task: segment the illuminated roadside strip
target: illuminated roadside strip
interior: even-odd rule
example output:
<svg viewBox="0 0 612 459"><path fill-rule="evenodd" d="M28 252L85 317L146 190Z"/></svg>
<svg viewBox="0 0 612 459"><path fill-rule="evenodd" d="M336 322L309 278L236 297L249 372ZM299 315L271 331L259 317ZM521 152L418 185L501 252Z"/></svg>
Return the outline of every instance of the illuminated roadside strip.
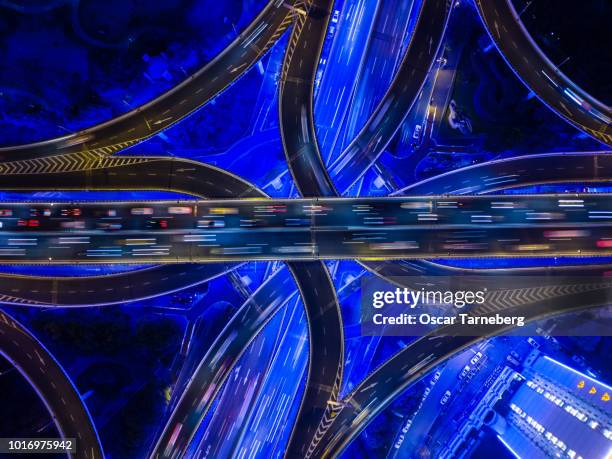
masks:
<svg viewBox="0 0 612 459"><path fill-rule="evenodd" d="M521 456L516 453L508 443L499 435L497 435L497 437L499 440L508 450L515 458L520 459L521 459Z"/></svg>
<svg viewBox="0 0 612 459"><path fill-rule="evenodd" d="M610 386L589 376L578 371L573 368L566 365L558 361L547 356L544 356L544 360L545 359L555 364L560 366L569 371L585 379L589 380L594 383L603 386L607 391L612 391L612 386Z"/></svg>

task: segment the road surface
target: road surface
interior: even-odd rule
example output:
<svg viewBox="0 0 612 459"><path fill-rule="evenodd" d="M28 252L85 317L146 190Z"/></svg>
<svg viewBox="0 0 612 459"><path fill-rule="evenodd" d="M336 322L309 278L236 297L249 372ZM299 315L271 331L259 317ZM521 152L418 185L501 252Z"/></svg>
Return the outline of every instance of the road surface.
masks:
<svg viewBox="0 0 612 459"><path fill-rule="evenodd" d="M72 189L96 191L105 190L160 190L180 192L203 198L260 197L265 196L255 186L225 171L203 163L177 158L134 157L130 158L107 158L103 160L104 166L90 170L78 170L40 174L34 173L13 173L2 175L0 181L4 190L61 190ZM107 305L148 298L175 291L207 281L232 269L229 265L196 266L189 264L171 266L160 266L108 276L71 277L43 277L0 274L0 298L7 303L47 306L51 304L66 306Z"/></svg>
<svg viewBox="0 0 612 459"><path fill-rule="evenodd" d="M435 196L384 198L345 198L274 200L262 199L236 200L68 203L3 203L0 209L0 263L166 263L257 260L378 259L411 259L457 257L546 256L603 256L612 254L612 212L609 194L515 195Z"/></svg>
<svg viewBox="0 0 612 459"><path fill-rule="evenodd" d="M283 146L289 169L302 196L308 197L319 196L332 196L337 194L323 162L318 145L313 116L313 103L314 83L333 2L332 0L310 0L303 2L301 13L297 15L297 21L293 29L285 55L281 77L279 107L280 128Z"/></svg>
<svg viewBox="0 0 612 459"><path fill-rule="evenodd" d="M118 304L151 298L185 289L206 282L223 275L236 268L238 264L202 264L198 265L183 264L179 265L160 265L131 272L94 276L66 277L36 276L0 273L0 303L34 306L47 308L51 306L67 307L100 306Z"/></svg>
<svg viewBox="0 0 612 459"><path fill-rule="evenodd" d="M528 33L510 0L475 0L482 19L493 41L511 67L525 84L548 106L563 118L601 142L612 146L612 112L609 107L589 95L579 88L548 59Z"/></svg>
<svg viewBox="0 0 612 459"><path fill-rule="evenodd" d="M100 459L104 457L102 447L90 415L79 393L61 366L39 341L18 322L4 311L0 311L0 352L8 361L12 363L23 376L33 387L47 408L54 422L63 438L76 438L76 453L70 457L89 459Z"/></svg>
<svg viewBox="0 0 612 459"><path fill-rule="evenodd" d="M317 429L324 428L319 423L329 411L330 403L337 402L342 381L344 362L344 342L342 318L335 290L326 268L315 261L307 263L293 263L289 264L304 303L308 322L309 339L308 370L306 385L299 409L285 453L286 458L303 457L307 454L306 449L316 435ZM301 285L300 280L307 281L306 285Z"/></svg>
<svg viewBox="0 0 612 459"><path fill-rule="evenodd" d="M491 193L511 188L535 185L560 183L565 184L605 183L612 180L612 153L605 151L593 152L547 153L522 156L490 161L454 170L410 185L393 193L392 196L405 195L454 194L474 194Z"/></svg>
<svg viewBox="0 0 612 459"><path fill-rule="evenodd" d="M436 58L450 12L449 2L445 0L423 0L417 23L401 65L391 85L382 100L358 134L330 168L330 174L338 190L348 190L369 168L377 160L400 127L414 103Z"/></svg>

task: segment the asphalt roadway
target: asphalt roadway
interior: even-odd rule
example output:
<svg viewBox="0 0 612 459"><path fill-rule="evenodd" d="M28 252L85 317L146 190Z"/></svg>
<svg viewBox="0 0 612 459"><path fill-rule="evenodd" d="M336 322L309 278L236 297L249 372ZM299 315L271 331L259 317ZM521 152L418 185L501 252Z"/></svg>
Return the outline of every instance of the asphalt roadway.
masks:
<svg viewBox="0 0 612 459"><path fill-rule="evenodd" d="M511 67L525 84L548 106L553 109L556 113L599 141L612 146L612 110L580 89L547 58L531 37L521 21L510 0L476 0L476 5L492 39Z"/></svg>
<svg viewBox="0 0 612 459"><path fill-rule="evenodd" d="M0 353L11 362L23 376L33 387L47 408L54 422L63 438L76 438L76 453L69 456L79 459L100 459L104 457L102 447L90 415L86 408L80 395L60 365L38 340L18 322L4 311L0 311Z"/></svg>
<svg viewBox="0 0 612 459"><path fill-rule="evenodd" d="M332 196L336 194L334 186L323 163L319 150L314 123L313 106L314 81L329 21L330 11L333 4L333 0L311 0L304 3L305 13L298 15L296 24L293 29L285 55L281 76L279 103L280 128L283 147L289 168L300 194L305 197L322 196Z"/></svg>
<svg viewBox="0 0 612 459"><path fill-rule="evenodd" d="M330 173L338 190L347 190L364 174L383 152L403 122L413 105L435 61L446 26L450 11L450 6L448 0L424 0L407 50L397 73L385 95L361 130L330 168Z"/></svg>
<svg viewBox="0 0 612 459"><path fill-rule="evenodd" d="M490 161L454 170L407 186L393 193L393 196L404 195L455 194L475 194L492 193L513 188L544 184L573 184L606 183L612 181L612 154L608 151L596 151L594 152L566 152L534 154Z"/></svg>
<svg viewBox="0 0 612 459"><path fill-rule="evenodd" d="M75 189L89 191L114 190L163 190L190 194L203 198L245 198L265 196L257 187L227 172L210 165L178 158L132 157L129 162L122 158L105 158L103 167L86 170L64 171L40 174L36 173L14 173L0 176L0 186L5 190L25 191L30 190L58 190ZM71 306L90 306L114 304L148 298L175 291L207 281L232 269L232 265L195 266L191 264L157 266L141 270L103 276L63 277L39 276L24 276L0 273L0 298L3 303L22 304L46 307L50 305Z"/></svg>
<svg viewBox="0 0 612 459"><path fill-rule="evenodd" d="M558 194L554 195L534 195L418 196L390 198L349 198L274 200L267 199L145 202L49 203L3 203L0 212L0 263L159 263L266 260L371 259L409 259L454 257L551 256L603 256L612 254L610 196L606 194Z"/></svg>

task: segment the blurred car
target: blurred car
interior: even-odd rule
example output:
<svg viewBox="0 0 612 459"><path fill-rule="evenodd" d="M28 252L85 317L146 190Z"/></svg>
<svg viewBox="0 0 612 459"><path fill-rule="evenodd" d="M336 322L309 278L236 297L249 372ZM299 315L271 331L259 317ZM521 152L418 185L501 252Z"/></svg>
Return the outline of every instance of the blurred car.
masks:
<svg viewBox="0 0 612 459"><path fill-rule="evenodd" d="M41 225L40 224L39 220L35 219L19 219L17 223L18 226L25 227L38 227Z"/></svg>
<svg viewBox="0 0 612 459"><path fill-rule="evenodd" d="M168 208L168 213L173 214L185 215L186 214L191 214L193 211L192 207L184 206L173 206Z"/></svg>
<svg viewBox="0 0 612 459"><path fill-rule="evenodd" d="M109 222L99 222L101 223L97 223L97 228L99 229L112 231L113 230L118 230L122 228L122 224L121 223Z"/></svg>
<svg viewBox="0 0 612 459"><path fill-rule="evenodd" d="M221 219L208 218L206 219L202 219L197 221L197 227L200 228L221 228L225 227L225 222Z"/></svg>
<svg viewBox="0 0 612 459"><path fill-rule="evenodd" d="M85 221L81 220L76 220L72 221L65 221L61 222L60 226L63 228L70 229L84 229L85 227Z"/></svg>
<svg viewBox="0 0 612 459"><path fill-rule="evenodd" d="M156 219L152 220L149 220L146 225L148 229L167 229L168 227L168 220L164 219Z"/></svg>
<svg viewBox="0 0 612 459"><path fill-rule="evenodd" d="M64 208L66 209L61 209L60 214L63 216L81 216L82 212L80 208Z"/></svg>
<svg viewBox="0 0 612 459"><path fill-rule="evenodd" d="M152 215L154 211L153 212L153 208L147 207L141 207L137 208L132 208L131 210L131 214L134 215Z"/></svg>

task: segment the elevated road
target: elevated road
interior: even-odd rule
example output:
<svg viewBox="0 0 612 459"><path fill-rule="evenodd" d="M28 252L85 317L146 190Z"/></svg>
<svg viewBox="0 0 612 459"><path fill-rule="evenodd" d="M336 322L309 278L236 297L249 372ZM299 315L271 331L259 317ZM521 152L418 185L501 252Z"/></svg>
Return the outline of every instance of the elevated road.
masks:
<svg viewBox="0 0 612 459"><path fill-rule="evenodd" d="M0 176L0 187L5 190L25 191L30 190L67 190L71 189L91 191L110 190L161 190L185 193L204 198L260 197L264 196L255 186L227 172L209 165L179 158L134 157L130 158L106 158L94 169L42 173L11 173ZM0 274L0 301L4 303L23 304L46 307L50 305L73 306L108 305L149 298L176 291L208 281L232 269L235 265L223 265L197 266L189 264L157 266L142 270L104 276L70 277L47 277Z"/></svg>
<svg viewBox="0 0 612 459"><path fill-rule="evenodd" d="M387 92L359 133L343 152L330 168L330 174L338 190L348 190L369 168L383 152L403 122L413 105L436 58L450 12L450 3L446 0L423 0L417 22L408 47L398 71Z"/></svg>
<svg viewBox="0 0 612 459"><path fill-rule="evenodd" d="M182 457L216 396L243 353L279 309L296 295L295 284L301 294L309 323L309 329L318 330L321 323L331 319L322 329L331 334L339 333L342 340L342 325L335 322L335 310L339 305L326 269L320 262L288 263L289 270L283 269L278 270L262 284L240 308L209 349L193 375L170 416L151 454L152 459ZM342 367L342 350L327 347L329 341L319 336L311 336L310 347L313 356L310 360L309 371L311 384L306 387L298 419L310 420L313 416L321 416L327 406L327 399L331 391L337 398L338 388L327 388L318 384L329 373ZM304 435L296 429L294 435Z"/></svg>
<svg viewBox="0 0 612 459"><path fill-rule="evenodd" d="M298 413L285 454L288 459L307 456L307 446L324 427L321 423L325 416L330 414L331 405L338 400L342 379L344 363L344 346L343 325L335 290L327 269L318 262L294 263L289 264L304 303L307 317L309 337L308 371L306 385ZM304 285L301 280L309 282Z"/></svg>
<svg viewBox="0 0 612 459"><path fill-rule="evenodd" d="M314 121L314 86L317 69L330 18L333 0L308 0L296 4L296 8L303 8L297 17L284 58L281 76L279 103L280 132L288 167L302 196L309 197L338 195L328 174L320 153ZM309 326L309 368L304 396L286 451L286 457L301 457L315 435L325 414L329 408L329 402L337 399L341 383L344 360L344 345L341 312L325 268L322 264L319 273L307 274L300 289L305 302ZM308 267L293 266L295 276ZM321 296L314 294L321 285L325 287ZM308 249L308 245L301 245L300 250Z"/></svg>
<svg viewBox="0 0 612 459"><path fill-rule="evenodd" d="M33 387L47 408L59 432L63 438L76 438L76 453L70 456L75 458L94 459L100 459L104 457L103 450L91 417L80 395L63 369L43 345L18 322L4 311L0 311L0 352L23 376Z"/></svg>
<svg viewBox="0 0 612 459"><path fill-rule="evenodd" d="M434 196L391 198L266 200L255 199L247 200L141 202L4 204L0 211L0 263L161 263L260 260L373 259L408 259L458 257L545 256L603 256L612 254L610 196L606 194L487 196Z"/></svg>
<svg viewBox="0 0 612 459"><path fill-rule="evenodd" d="M313 452L309 457L324 458L337 457L344 448L362 432L373 419L387 407L411 385L430 370L457 353L489 336L505 332L511 328L507 326L491 327L491 333L480 337L468 336L474 333L474 325L453 325L440 328L428 335L413 342L373 371L349 394L336 407L333 414L326 422L328 428L316 445L311 445ZM585 285L583 290L554 298L550 298L543 302L528 302L510 308L506 307L493 308L487 305L472 314L479 316L493 315L500 310L517 315L524 315L527 321L539 320L563 313L609 305L609 289L612 285L612 281L602 281L601 286ZM556 301L557 307L550 310Z"/></svg>
<svg viewBox="0 0 612 459"><path fill-rule="evenodd" d="M486 162L458 169L415 183L395 192L394 195L415 194L479 194L492 193L523 186L560 183L566 184L605 183L612 180L612 155L607 150L593 152L549 153L529 155ZM426 261L387 261L371 261L364 265L368 270L386 279L425 273L429 275L443 274L447 276L458 269ZM553 267L494 269L471 269L462 271L486 275L490 274L495 275L503 272L522 273L559 273L567 270L562 265ZM608 272L608 267L601 265L598 269ZM587 267L568 267L566 268L579 270Z"/></svg>
<svg viewBox="0 0 612 459"><path fill-rule="evenodd" d="M257 188L233 175L212 166L192 161L175 158L136 157L132 158L106 158L102 167L87 171L58 172L42 174L8 174L0 177L1 188L20 191L31 190L65 190L70 188L86 190L147 189L175 191L204 198L257 197L264 196ZM418 194L451 193L486 193L516 186L559 181L563 183L606 182L612 177L612 154L603 151L599 152L539 154L493 161L463 168L417 183L397 192ZM89 278L39 278L31 276L0 275L0 294L3 302L48 305L53 298L61 305L84 305L83 295L74 295L73 292L96 292L88 297L91 305L99 301L110 304L143 298L181 288L180 279L184 281L184 286L193 285L194 279L184 273L194 273L189 264L183 270L178 266L160 266L148 269L142 274L132 272L110 277L120 288L108 290L103 276ZM423 271L423 266L413 266L414 262L369 261L365 267L386 277L409 275ZM449 267L441 267L445 273ZM431 265L426 272L431 272Z"/></svg>
<svg viewBox="0 0 612 459"><path fill-rule="evenodd" d="M255 186L231 173L207 164L179 158L153 157L111 157L97 160L90 167L56 168L43 173L25 167L23 162L19 162L20 168L12 170L2 168L7 164L0 163L0 190L77 190L82 191L99 190L143 190L170 191L189 194L205 198L244 198L265 196ZM63 157L58 157L63 161Z"/></svg>
<svg viewBox="0 0 612 459"><path fill-rule="evenodd" d="M293 19L292 1L271 0L261 12L243 32L222 52L214 59L181 83L153 100L123 115L109 121L64 137L31 144L12 147L0 148L0 160L6 162L30 160L30 164L41 172L45 172L44 168L58 167L57 155L66 155L76 161L91 162L137 143L150 137L171 126L201 107L233 83L263 56L291 24Z"/></svg>
<svg viewBox="0 0 612 459"><path fill-rule="evenodd" d="M131 272L96 276L67 277L35 276L0 273L0 303L43 307L47 308L51 306L68 307L103 306L153 298L161 295L168 294L207 282L236 268L237 264L203 264L197 265L182 264L178 265L161 265Z"/></svg>
<svg viewBox="0 0 612 459"><path fill-rule="evenodd" d="M241 307L215 340L207 352L192 376L169 418L151 453L151 458L174 458L183 456L198 428L230 373L247 347L280 308L286 304L296 293L288 270L282 268L266 280Z"/></svg>
<svg viewBox="0 0 612 459"><path fill-rule="evenodd" d="M560 183L565 184L577 184L604 183L612 181L612 153L608 151L588 152L548 153L522 156L490 161L458 169L423 180L394 192L392 196L407 195L422 195L451 194L455 195L492 193L512 188L535 185Z"/></svg>
<svg viewBox="0 0 612 459"><path fill-rule="evenodd" d="M317 68L326 34L333 0L308 0L295 4L300 10L287 47L282 69L279 102L279 113L281 137L289 169L302 196L308 197L321 196L333 196L337 194L323 162L319 148L314 124L313 105L314 85Z"/></svg>
<svg viewBox="0 0 612 459"><path fill-rule="evenodd" d="M415 285L409 280L415 276L449 276L453 275L496 276L502 275L522 276L582 276L602 276L612 274L612 263L574 264L547 266L536 266L501 268L469 268L452 266L426 260L419 260L415 261L409 260L386 260L382 261L364 263L364 267L369 271L385 280L402 287L411 287Z"/></svg>
<svg viewBox="0 0 612 459"><path fill-rule="evenodd" d="M560 116L599 141L612 146L612 110L608 107L579 88L548 59L532 38L521 21L519 15L512 4L511 0L475 0L482 19L493 41L511 67L525 84L548 106Z"/></svg>

